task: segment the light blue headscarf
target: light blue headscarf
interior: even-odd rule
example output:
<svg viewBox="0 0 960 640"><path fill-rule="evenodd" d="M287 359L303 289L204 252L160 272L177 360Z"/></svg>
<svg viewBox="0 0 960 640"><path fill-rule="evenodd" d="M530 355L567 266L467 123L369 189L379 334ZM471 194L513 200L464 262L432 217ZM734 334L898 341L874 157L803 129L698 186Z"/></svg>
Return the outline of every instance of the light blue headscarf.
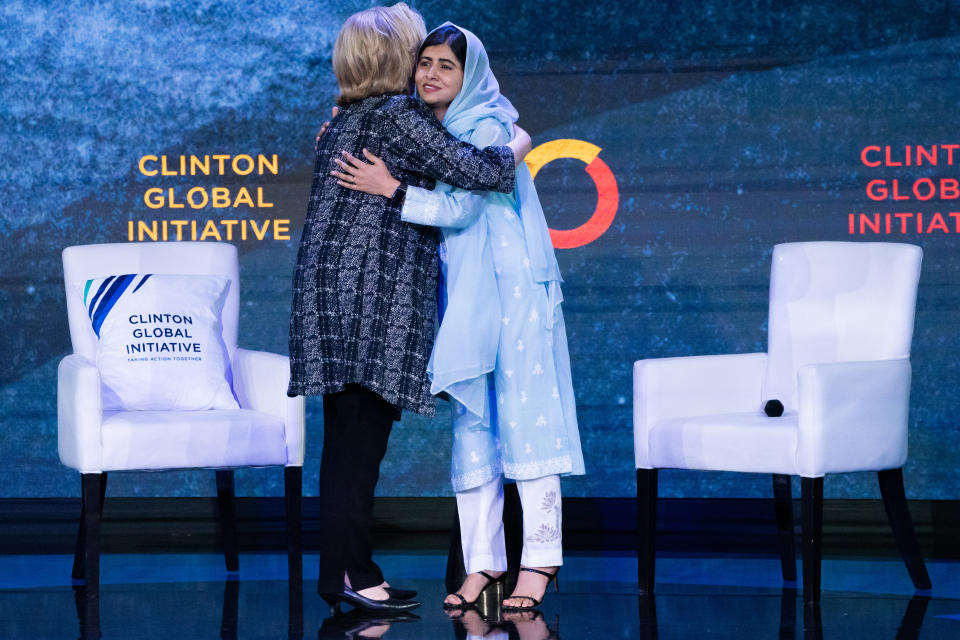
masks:
<svg viewBox="0 0 960 640"><path fill-rule="evenodd" d="M467 40L463 85L461 90L448 108L442 123L450 133L462 140L482 119L493 117L503 125L512 140L513 136L513 124L518 120L518 113L509 100L501 94L498 82L490 68L489 60L483 44L473 33L450 22L445 22L437 28L452 26L462 32ZM542 208L536 193L532 177L526 164L522 163L516 170L516 184L514 195L517 200L533 276L536 281L544 283L562 281ZM555 294L551 289L551 302L559 305L560 299L554 300L559 294L558 288Z"/></svg>
<svg viewBox="0 0 960 640"><path fill-rule="evenodd" d="M449 254L447 265L454 294L440 328L428 368L431 376L433 393L446 392L459 401L454 424L467 429L485 429L490 427L489 385L485 374L493 369L499 337L500 310L492 260L486 241L486 222L482 217L465 229L444 231ZM470 31L447 22L437 28L451 26L463 33L467 41L462 88L449 107L441 124L460 140L469 140L472 133L482 122L494 119L503 127L508 138L512 138L518 113L509 100L500 93L499 85L490 68L488 56L480 40ZM542 209L528 168L522 163L517 169L513 199L523 227L526 249L533 278L546 287L550 309L558 313L562 297L560 286L562 281ZM554 313L545 318L548 328L554 325ZM438 185L438 190L447 190L448 185Z"/></svg>

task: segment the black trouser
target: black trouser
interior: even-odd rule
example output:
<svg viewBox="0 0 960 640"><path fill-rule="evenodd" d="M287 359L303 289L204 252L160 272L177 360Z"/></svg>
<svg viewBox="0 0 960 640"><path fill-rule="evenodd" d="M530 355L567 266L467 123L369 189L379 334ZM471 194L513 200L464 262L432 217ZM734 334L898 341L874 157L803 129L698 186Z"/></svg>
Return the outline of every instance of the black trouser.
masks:
<svg viewBox="0 0 960 640"><path fill-rule="evenodd" d="M343 590L345 571L355 591L378 585L383 582L383 575L372 559L371 523L374 493L396 410L394 406L375 393L352 383L344 391L325 395L323 401L324 423L324 437L319 478L320 514L320 559L318 593L337 593Z"/></svg>

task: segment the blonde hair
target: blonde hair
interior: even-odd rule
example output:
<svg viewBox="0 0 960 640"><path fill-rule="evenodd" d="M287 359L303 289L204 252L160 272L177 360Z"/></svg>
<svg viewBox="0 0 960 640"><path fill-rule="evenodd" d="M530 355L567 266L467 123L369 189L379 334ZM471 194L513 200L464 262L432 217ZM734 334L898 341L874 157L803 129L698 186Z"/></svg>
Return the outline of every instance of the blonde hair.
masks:
<svg viewBox="0 0 960 640"><path fill-rule="evenodd" d="M374 7L351 15L342 26L334 46L333 55L333 69L341 92L336 104L343 105L358 101L370 96L386 93L402 93L409 90L415 66L415 56L420 43L427 36L423 17L402 1L390 7Z"/></svg>

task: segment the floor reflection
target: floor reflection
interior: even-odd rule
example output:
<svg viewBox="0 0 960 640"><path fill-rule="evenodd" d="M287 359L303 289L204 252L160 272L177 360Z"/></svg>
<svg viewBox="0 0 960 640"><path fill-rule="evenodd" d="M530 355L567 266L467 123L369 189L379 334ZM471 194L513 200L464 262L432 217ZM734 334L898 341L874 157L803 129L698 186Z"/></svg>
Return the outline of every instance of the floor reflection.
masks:
<svg viewBox="0 0 960 640"><path fill-rule="evenodd" d="M804 606L800 600L801 594L794 588L784 588L781 592L779 600L779 629L776 636L779 640L794 640L801 637L805 640L822 640L825 630L822 605ZM839 633L837 637L871 638L877 640L888 637L898 640L919 640L921 630L931 598L929 594L919 593L910 598L894 635L875 635ZM641 596L638 600L638 616L639 624L637 638L644 640L659 639L656 605L656 597ZM869 601L864 601L848 611L854 619L858 617L873 619ZM877 608L889 608L890 600L884 599L877 602ZM757 637L774 637L774 632L771 628L768 634L758 634ZM802 620L798 620L797 611L799 606L803 607ZM672 627L677 623L671 619L668 624ZM828 600L828 606L832 607L833 603Z"/></svg>
<svg viewBox="0 0 960 640"><path fill-rule="evenodd" d="M366 638L371 639L383 637L389 631L396 626L419 621L421 618L415 614L407 612L400 612L391 614L371 613L355 609L345 613L341 612L324 620L318 632L318 640L350 638Z"/></svg>
<svg viewBox="0 0 960 640"><path fill-rule="evenodd" d="M98 640L103 637L101 625L101 594L90 595L81 583L73 587L80 640ZM222 640L233 640L250 635L240 633L240 580L236 574L231 574L224 580L219 635ZM302 640L304 632L303 582L288 581L287 586L288 613L287 636L288 640ZM130 629L131 635L109 635L115 637L142 638ZM202 600L197 599L193 603L202 606ZM189 607L190 603L184 602L183 607ZM152 620L147 624L152 626Z"/></svg>
<svg viewBox="0 0 960 640"><path fill-rule="evenodd" d="M559 640L559 616L555 613L549 625L542 611L504 612L499 604L489 607L475 607L464 610L443 610L443 614L452 622L453 637L458 640ZM347 638L382 638L398 624L420 621L422 617L408 612L393 614L368 613L355 609L345 613L341 612L324 620L318 635L319 640ZM395 633L388 637L400 637Z"/></svg>
<svg viewBox="0 0 960 640"><path fill-rule="evenodd" d="M517 640L579 639L584 637L676 640L698 637L726 640L811 640L821 638L851 640L922 640L960 637L960 596L953 591L925 593L897 592L899 582L910 583L898 565L889 584L876 577L872 591L861 590L868 572L883 577L885 564L864 562L855 566L861 574L850 578L853 589L823 592L822 606L806 609L798 590L758 586L749 572L740 584L731 584L731 569L750 563L741 559L719 568L715 560L688 559L657 587L655 598L639 598L634 580L618 575L624 560L594 556L569 562L575 566L561 593L550 593L539 612L509 613L498 607L461 612L444 610L443 557L412 554L381 558L395 586L417 589L422 606L410 614L386 618L350 611L328 619L329 609L316 594L312 579L291 588L283 556L246 557L239 574L223 575L222 558L156 554L107 559L112 582L101 584L98 597L88 597L82 585L69 584L69 556L51 565L50 576L68 576L61 584L48 583L31 557L15 561L0 556L0 639L43 639L166 640L265 638L381 638L388 640L435 638ZM933 563L935 588L945 589L960 571L960 563ZM316 573L316 559L311 557L306 576ZM11 568L19 572L15 585ZM710 576L718 576L718 583L709 583Z"/></svg>
<svg viewBox="0 0 960 640"><path fill-rule="evenodd" d="M564 614L573 630L571 637L582 637L584 630L608 627L628 633L627 637L645 640L690 637L686 634L707 629L718 637L739 637L817 640L826 637L909 640L931 637L958 637L937 632L921 633L932 598L927 594L916 594L911 599L850 597L844 602L828 595L822 606L804 607L796 589L783 589L774 603L770 594L670 593L663 595L636 598L635 618L631 620L627 610L617 610L619 597L608 593L608 608L584 613L582 602L598 598L596 594L570 594ZM424 607L425 611L390 615L368 613L354 609L322 620L317 638L403 638L440 637L425 633L424 618L447 618L455 640L560 640L561 614L557 611L504 612L501 608L436 611L437 607ZM257 634L258 620L244 616L254 627L242 630L240 607L241 582L233 575L223 582L218 636L223 640L232 640ZM81 640L101 639L101 596L89 597L82 585L72 588ZM304 638L303 585L287 585L287 639ZM861 622L882 623L894 605L904 608L898 625L888 625L889 632L878 634ZM112 631L107 637L138 638L151 636L124 625L111 624ZM140 621L148 626L164 626L167 620L149 619ZM177 606L183 614L189 614L190 602L180 601ZM780 618L775 622L769 614L775 603ZM192 631L170 634L193 638ZM147 589L142 598L157 597ZM960 633L960 622L956 622L952 630ZM3 611L3 619L10 618L11 612ZM282 584L271 584L270 589L282 588ZM202 599L194 599L197 606L203 607ZM955 610L960 609L960 603L953 601ZM118 615L127 617L127 612L119 610ZM658 601L663 610L658 617Z"/></svg>
<svg viewBox="0 0 960 640"><path fill-rule="evenodd" d="M559 640L559 616L554 614L549 625L542 611L516 612L501 613L495 618L485 618L477 610L468 610L459 615L451 615L455 639L463 640Z"/></svg>
<svg viewBox="0 0 960 640"><path fill-rule="evenodd" d="M79 637L82 640L95 640L101 637L99 597L96 596L92 597L88 596L86 588L82 585L74 587L74 598L79 628Z"/></svg>

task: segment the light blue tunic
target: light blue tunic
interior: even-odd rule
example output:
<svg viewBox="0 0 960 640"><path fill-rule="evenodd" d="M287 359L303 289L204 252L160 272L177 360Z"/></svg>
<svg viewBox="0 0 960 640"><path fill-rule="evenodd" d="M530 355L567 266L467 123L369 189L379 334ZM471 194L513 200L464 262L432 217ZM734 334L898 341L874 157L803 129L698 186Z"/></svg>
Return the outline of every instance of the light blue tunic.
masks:
<svg viewBox="0 0 960 640"><path fill-rule="evenodd" d="M454 404L452 482L455 492L477 487L500 475L519 481L551 475L584 473L565 329L560 303L562 297L558 280L537 282L531 269L530 247L518 204L536 196L535 192L506 194L462 191L440 183L434 191L409 186L401 215L406 222L442 227L441 259L446 305L428 367L434 394L448 393ZM469 131L459 137L481 148L506 143L510 136L505 124L493 118L483 118ZM517 169L527 173L528 190L533 188L525 167Z"/></svg>

